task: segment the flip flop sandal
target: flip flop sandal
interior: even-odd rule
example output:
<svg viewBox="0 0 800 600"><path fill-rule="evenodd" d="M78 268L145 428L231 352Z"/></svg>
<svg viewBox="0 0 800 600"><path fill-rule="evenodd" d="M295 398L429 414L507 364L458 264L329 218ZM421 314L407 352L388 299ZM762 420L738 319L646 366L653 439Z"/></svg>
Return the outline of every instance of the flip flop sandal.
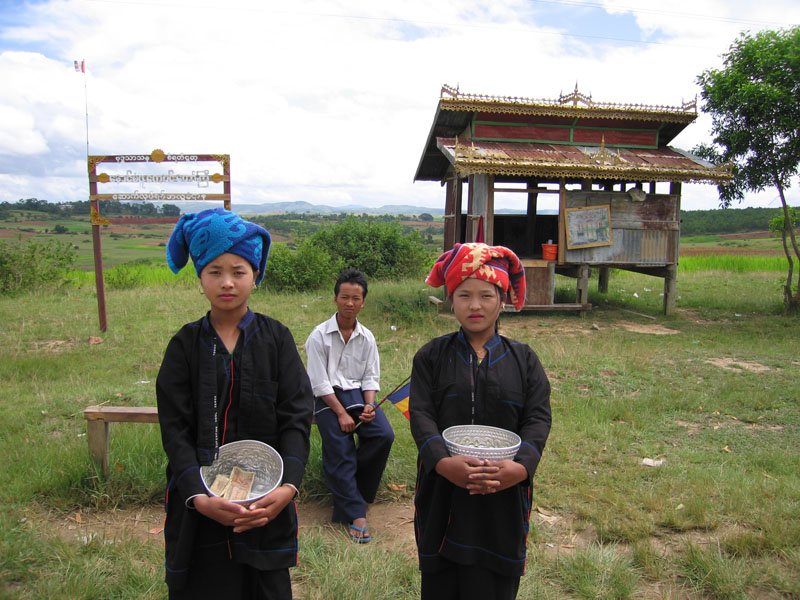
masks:
<svg viewBox="0 0 800 600"><path fill-rule="evenodd" d="M363 544L370 542L371 538L368 526L362 527L357 526L353 524L349 524L349 533L352 541L356 543Z"/></svg>

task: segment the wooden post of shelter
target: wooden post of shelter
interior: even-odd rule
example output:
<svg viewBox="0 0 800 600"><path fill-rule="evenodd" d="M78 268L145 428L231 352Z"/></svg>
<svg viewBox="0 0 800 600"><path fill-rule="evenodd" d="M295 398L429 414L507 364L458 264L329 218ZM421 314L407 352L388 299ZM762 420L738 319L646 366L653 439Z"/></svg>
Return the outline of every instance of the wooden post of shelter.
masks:
<svg viewBox="0 0 800 600"><path fill-rule="evenodd" d="M674 245L674 262L666 266L666 274L664 278L664 290L663 311L665 315L670 315L676 306L677 296L677 268L679 260L680 244L680 236L676 235ZM676 197L676 214L680 220L680 208L681 182L670 182L670 195Z"/></svg>
<svg viewBox="0 0 800 600"><path fill-rule="evenodd" d="M538 203L538 182L534 179L530 179L526 181L527 194L525 231L526 239L533 241L535 237ZM533 254L534 248L532 247L528 250Z"/></svg>
<svg viewBox="0 0 800 600"><path fill-rule="evenodd" d="M469 177L468 213L467 218L467 234L469 238L465 237L465 241L475 241L478 237L478 227L483 216L484 234L484 242L490 245L493 243L493 229L494 217L493 213L494 177L484 174L477 174Z"/></svg>
<svg viewBox="0 0 800 600"><path fill-rule="evenodd" d="M444 248L452 248L454 244L461 240L461 221L462 203L463 185L460 179L454 175L446 180L446 199L444 219Z"/></svg>
<svg viewBox="0 0 800 600"><path fill-rule="evenodd" d="M558 263L564 263L566 254L566 241L567 239L565 214L566 216L566 182L564 178L559 179L559 201L558 224L558 237L560 241L558 244Z"/></svg>

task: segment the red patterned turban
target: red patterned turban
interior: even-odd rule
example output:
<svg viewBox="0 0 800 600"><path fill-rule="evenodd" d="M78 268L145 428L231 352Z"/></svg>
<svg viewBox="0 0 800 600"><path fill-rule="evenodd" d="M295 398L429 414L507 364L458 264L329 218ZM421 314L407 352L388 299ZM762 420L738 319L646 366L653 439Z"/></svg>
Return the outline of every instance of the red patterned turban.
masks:
<svg viewBox="0 0 800 600"><path fill-rule="evenodd" d="M466 279L471 277L481 279L499 287L505 294L507 300L519 311L524 304L526 293L526 282L524 270L517 255L511 250L503 246L492 246L482 243L457 244L438 258L425 282L432 287L446 286L447 293L451 296L457 287Z"/></svg>

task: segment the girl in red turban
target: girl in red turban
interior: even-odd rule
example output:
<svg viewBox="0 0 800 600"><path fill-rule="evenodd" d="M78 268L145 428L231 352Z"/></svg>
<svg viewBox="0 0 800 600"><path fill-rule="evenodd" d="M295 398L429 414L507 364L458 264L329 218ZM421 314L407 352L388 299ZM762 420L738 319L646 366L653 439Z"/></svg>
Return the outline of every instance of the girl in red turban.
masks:
<svg viewBox="0 0 800 600"><path fill-rule="evenodd" d="M426 280L431 287L446 286L460 330L431 340L417 352L413 362L410 399L411 432L418 447L418 472L415 501L415 531L422 582L422 600L446 598L453 600L485 599L510 600L516 598L526 559L526 543L532 500L532 481L549 433L551 421L549 381L535 352L527 345L499 335L496 325L505 298L520 310L525 300L525 274L517 256L508 248L477 243L459 244L438 259ZM495 461L450 455L441 434L447 427L467 424L488 425L514 431L523 441L514 459Z"/></svg>

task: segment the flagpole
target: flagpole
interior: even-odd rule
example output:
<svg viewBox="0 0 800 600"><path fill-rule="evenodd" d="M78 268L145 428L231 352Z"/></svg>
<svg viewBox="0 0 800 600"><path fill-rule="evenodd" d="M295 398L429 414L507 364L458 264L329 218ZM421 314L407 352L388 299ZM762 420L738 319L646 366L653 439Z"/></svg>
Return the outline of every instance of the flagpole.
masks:
<svg viewBox="0 0 800 600"><path fill-rule="evenodd" d="M86 149L87 163L89 156L89 127L88 104L88 91L87 80L85 70L85 63L82 59L81 64L81 69L83 77L84 82L85 102L85 118L86 140Z"/></svg>
<svg viewBox="0 0 800 600"><path fill-rule="evenodd" d="M107 321L101 246L100 225L101 221L99 201L97 199L97 185L94 166L90 166L89 140L88 90L85 68L85 60L81 58L81 62L75 61L75 69L82 73L84 82L85 102L86 154L87 166L87 173L89 177L90 207L90 218L92 231L93 251L95 273L96 293L97 297L99 325L102 332L107 332Z"/></svg>

